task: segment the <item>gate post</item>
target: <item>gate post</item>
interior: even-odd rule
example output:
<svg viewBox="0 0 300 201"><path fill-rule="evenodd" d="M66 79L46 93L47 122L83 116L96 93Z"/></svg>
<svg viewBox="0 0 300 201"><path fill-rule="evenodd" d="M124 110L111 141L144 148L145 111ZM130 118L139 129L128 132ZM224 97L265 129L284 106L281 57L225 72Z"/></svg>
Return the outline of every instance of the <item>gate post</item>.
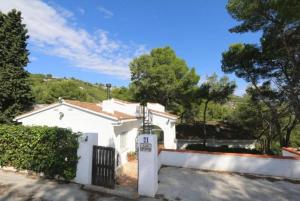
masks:
<svg viewBox="0 0 300 201"><path fill-rule="evenodd" d="M144 134L138 136L138 191L139 195L154 197L157 191L158 185L158 157L157 140L157 136L155 135Z"/></svg>

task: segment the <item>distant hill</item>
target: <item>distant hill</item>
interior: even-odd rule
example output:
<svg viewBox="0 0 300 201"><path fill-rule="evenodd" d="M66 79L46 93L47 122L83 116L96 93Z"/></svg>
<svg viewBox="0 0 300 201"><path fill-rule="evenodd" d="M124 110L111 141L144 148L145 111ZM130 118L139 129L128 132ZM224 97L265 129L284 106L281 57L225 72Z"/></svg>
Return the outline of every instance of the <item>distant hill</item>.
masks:
<svg viewBox="0 0 300 201"><path fill-rule="evenodd" d="M32 90L37 104L47 104L52 103L57 101L59 97L66 99L78 100L82 101L93 102L98 102L103 100L107 98L106 88L104 84L94 84L73 78L53 78L51 74L46 75L42 74L31 74L30 79ZM124 100L132 100L131 96L127 88L123 87L112 87L112 97L118 98Z"/></svg>

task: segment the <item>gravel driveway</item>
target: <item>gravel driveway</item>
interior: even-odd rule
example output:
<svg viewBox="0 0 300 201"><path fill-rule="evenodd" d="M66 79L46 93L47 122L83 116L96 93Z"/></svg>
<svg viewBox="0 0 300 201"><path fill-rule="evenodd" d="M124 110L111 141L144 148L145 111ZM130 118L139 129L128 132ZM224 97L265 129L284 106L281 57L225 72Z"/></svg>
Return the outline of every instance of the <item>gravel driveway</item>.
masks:
<svg viewBox="0 0 300 201"><path fill-rule="evenodd" d="M170 200L195 201L240 201L300 201L300 182L293 182L282 180L270 179L258 177L235 174L211 172L184 168L169 167L160 168L159 179L158 194Z"/></svg>

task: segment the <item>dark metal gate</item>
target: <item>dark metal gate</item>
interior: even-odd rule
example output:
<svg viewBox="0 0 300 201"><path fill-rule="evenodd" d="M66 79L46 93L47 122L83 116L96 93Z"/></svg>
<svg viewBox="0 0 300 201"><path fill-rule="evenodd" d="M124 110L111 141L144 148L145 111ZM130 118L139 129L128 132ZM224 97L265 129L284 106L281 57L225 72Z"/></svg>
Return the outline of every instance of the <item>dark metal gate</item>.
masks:
<svg viewBox="0 0 300 201"><path fill-rule="evenodd" d="M92 174L92 184L106 187L110 188L114 188L115 180L115 149L110 147L97 146L93 146L93 153Z"/></svg>

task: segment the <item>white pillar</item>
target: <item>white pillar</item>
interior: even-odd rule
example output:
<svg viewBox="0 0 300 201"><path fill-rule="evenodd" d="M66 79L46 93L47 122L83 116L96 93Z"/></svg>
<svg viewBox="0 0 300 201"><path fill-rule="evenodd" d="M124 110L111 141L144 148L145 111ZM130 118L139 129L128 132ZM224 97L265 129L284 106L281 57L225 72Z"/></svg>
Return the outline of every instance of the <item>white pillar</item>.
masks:
<svg viewBox="0 0 300 201"><path fill-rule="evenodd" d="M158 156L157 143L157 139L156 135L152 135L144 134L143 135L139 135L138 140L139 153L138 164L139 169L138 176L139 176L138 181L138 191L139 195L154 197L157 191L158 185Z"/></svg>
<svg viewBox="0 0 300 201"><path fill-rule="evenodd" d="M82 184L91 184L92 172L92 161L93 149L93 145L97 145L98 139L98 134L96 133L84 133L79 139L79 147L77 151L77 155L80 157L78 162L77 165L77 169L76 173L75 182Z"/></svg>

